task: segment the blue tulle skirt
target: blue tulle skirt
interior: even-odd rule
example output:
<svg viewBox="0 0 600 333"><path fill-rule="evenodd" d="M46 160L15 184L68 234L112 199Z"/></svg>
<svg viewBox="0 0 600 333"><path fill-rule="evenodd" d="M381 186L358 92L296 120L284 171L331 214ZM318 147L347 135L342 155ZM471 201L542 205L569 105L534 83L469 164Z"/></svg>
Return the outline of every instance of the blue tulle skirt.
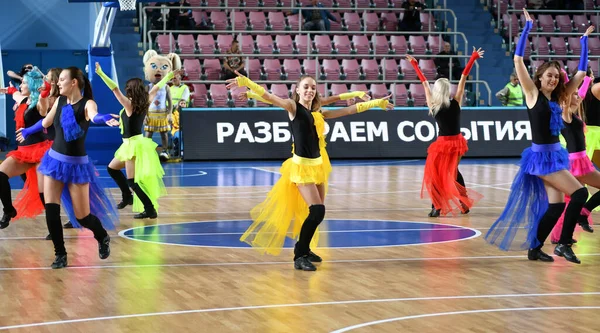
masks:
<svg viewBox="0 0 600 333"><path fill-rule="evenodd" d="M90 213L98 217L105 229L114 230L115 226L119 224L119 219L115 204L109 191L101 185L96 168L87 156L72 156L64 155L50 149L43 157L38 170L41 173L65 184L61 197L62 204L73 226L77 228L83 228L76 219L70 194L67 184L82 184L89 183L89 191Z"/></svg>
<svg viewBox="0 0 600 333"><path fill-rule="evenodd" d="M524 250L537 247L541 244L537 237L538 224L548 208L548 198L542 179L537 176L547 175L562 170L569 170L569 159L568 152L558 143L554 144L540 145L534 144L523 151L519 170L512 184L507 204L499 219L492 225L485 237L488 243L496 245L502 250Z"/></svg>

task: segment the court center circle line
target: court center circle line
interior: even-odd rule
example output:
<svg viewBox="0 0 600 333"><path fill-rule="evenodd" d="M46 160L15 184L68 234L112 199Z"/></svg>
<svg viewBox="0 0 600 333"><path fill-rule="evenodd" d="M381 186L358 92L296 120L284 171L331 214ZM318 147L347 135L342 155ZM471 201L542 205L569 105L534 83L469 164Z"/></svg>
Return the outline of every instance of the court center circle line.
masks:
<svg viewBox="0 0 600 333"><path fill-rule="evenodd" d="M357 249L380 248L414 246L449 243L452 242L464 241L478 237L482 234L479 230L467 227L457 225L436 223L420 221L400 221L394 220L372 219L367 220L363 219L352 219L334 218L330 220L361 221L387 222L392 223L408 223L442 225L440 226L456 227L457 230L471 230L474 234L468 237L457 239L435 242L429 242L410 244L387 245L375 246L332 247L317 247L320 249L333 249L337 250L344 249ZM218 220L196 221L183 222L164 224L159 224L147 226L134 227L120 231L118 234L122 238L134 241L165 245L170 245L187 247L206 248L234 249L247 250L258 250L262 248L246 247L223 246L211 245L194 245L169 242L161 242L134 238L124 234L126 232L132 230L153 227L209 222L210 223L228 222L251 221L249 220L236 219L234 220Z"/></svg>

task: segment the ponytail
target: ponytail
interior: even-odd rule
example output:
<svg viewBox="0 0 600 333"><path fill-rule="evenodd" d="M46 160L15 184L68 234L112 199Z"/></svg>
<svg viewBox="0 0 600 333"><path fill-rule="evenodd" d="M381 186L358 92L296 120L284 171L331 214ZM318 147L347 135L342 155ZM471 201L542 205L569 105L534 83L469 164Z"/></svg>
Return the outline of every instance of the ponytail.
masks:
<svg viewBox="0 0 600 333"><path fill-rule="evenodd" d="M92 89L91 84L87 76L83 76L84 82L84 88L83 97L87 98L88 99L93 100L93 93Z"/></svg>

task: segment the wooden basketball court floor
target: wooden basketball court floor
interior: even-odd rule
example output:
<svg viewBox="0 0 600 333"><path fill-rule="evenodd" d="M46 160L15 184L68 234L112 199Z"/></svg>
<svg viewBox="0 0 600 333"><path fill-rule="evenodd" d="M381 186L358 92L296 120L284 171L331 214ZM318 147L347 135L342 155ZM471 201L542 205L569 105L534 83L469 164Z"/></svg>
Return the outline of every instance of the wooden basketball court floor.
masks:
<svg viewBox="0 0 600 333"><path fill-rule="evenodd" d="M60 271L48 268L54 257L51 241L43 240L47 233L44 215L32 220L16 221L0 232L0 330L23 332L433 332L599 332L597 317L600 313L600 246L596 235L577 231L575 251L583 262L578 266L558 257L554 263L528 262L525 252L503 252L485 242L483 237L506 203L512 179L518 169L516 160L466 160L460 166L468 186L486 196L470 214L454 218L427 218L430 203L419 198L424 161L410 160L382 161L334 161L330 192L326 199L327 215L321 229L322 246L314 250L325 259L313 273L293 269L291 249L284 249L280 256L262 255L237 240L249 223L249 210L263 199L278 175L279 162L207 163L165 164L169 195L162 200L158 220L133 220L130 206L121 211L121 225L112 234L112 255L105 261L98 259L97 244L88 231L65 230L69 267ZM101 176L111 185L115 199L120 199L103 166L99 168ZM14 189L21 187L21 179L12 179ZM554 247L548 243L544 249L551 254Z"/></svg>

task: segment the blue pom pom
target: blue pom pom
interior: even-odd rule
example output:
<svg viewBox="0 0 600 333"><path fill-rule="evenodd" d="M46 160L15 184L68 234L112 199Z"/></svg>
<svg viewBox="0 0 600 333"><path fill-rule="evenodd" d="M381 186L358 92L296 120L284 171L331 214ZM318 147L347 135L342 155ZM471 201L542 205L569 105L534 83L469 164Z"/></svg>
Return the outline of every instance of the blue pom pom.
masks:
<svg viewBox="0 0 600 333"><path fill-rule="evenodd" d="M78 124L74 114L74 110L71 104L67 104L62 108L61 117L61 124L63 129L65 141L69 142L73 141L81 137L85 133Z"/></svg>
<svg viewBox="0 0 600 333"><path fill-rule="evenodd" d="M556 136L560 135L560 131L564 128L564 125L562 117L562 108L555 102L550 100L549 105L551 110L550 129L552 135Z"/></svg>

